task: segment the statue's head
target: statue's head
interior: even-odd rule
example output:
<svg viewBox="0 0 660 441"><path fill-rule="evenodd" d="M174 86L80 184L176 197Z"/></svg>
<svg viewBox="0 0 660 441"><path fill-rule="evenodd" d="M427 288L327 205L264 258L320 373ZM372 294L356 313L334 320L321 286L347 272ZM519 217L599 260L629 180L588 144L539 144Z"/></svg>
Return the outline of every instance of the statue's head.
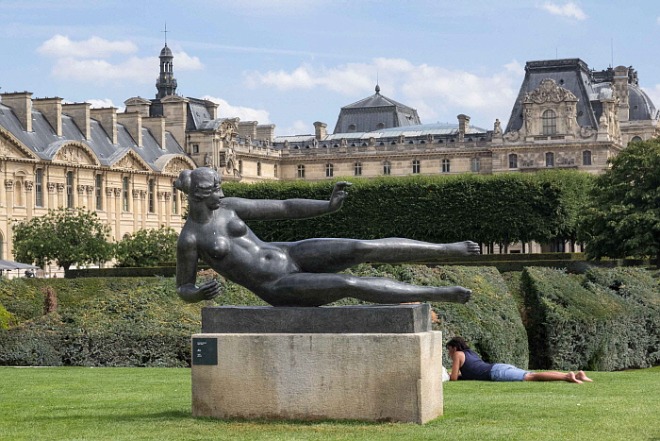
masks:
<svg viewBox="0 0 660 441"><path fill-rule="evenodd" d="M185 170L181 172L175 183L176 188L184 192L193 200L200 201L206 199L213 194L223 197L222 190L220 189L221 179L217 172L213 169L206 167L201 167L194 170Z"/></svg>

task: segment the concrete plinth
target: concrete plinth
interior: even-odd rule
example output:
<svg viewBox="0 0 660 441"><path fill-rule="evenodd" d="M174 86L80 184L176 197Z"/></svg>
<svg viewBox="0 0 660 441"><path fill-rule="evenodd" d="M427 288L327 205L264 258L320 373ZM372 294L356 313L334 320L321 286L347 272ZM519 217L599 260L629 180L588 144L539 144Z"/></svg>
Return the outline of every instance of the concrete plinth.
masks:
<svg viewBox="0 0 660 441"><path fill-rule="evenodd" d="M407 333L207 333L193 335L192 394L194 416L222 418L262 418L303 420L342 419L373 421L392 421L424 423L443 414L442 380L442 340L440 331ZM325 308L308 308L317 311Z"/></svg>

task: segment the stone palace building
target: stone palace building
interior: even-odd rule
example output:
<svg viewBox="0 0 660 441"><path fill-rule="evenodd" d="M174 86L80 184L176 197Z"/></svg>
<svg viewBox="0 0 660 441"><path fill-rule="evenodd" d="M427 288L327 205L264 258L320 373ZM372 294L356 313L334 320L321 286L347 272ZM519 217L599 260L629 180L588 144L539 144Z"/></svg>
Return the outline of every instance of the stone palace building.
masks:
<svg viewBox="0 0 660 441"><path fill-rule="evenodd" d="M469 115L457 115L457 124L422 124L416 110L383 95L377 85L374 94L342 108L332 134L324 122L315 122L312 135L274 136L275 125L217 117L217 105L211 101L177 95L172 53L166 43L160 54L160 68L155 99L136 97L126 99L123 113L114 108L92 109L88 103L67 103L61 98L34 98L30 92L0 93L0 237L0 259L12 259L12 222L39 216L56 207L86 207L110 225L114 241L142 228L155 228L164 225L180 230L185 199L172 185L181 170L204 166L216 167L225 180L256 182L263 180L319 180L353 176L372 177L390 175L527 172L550 168L572 168L597 173L607 168L607 160L632 141L649 139L658 135L658 110L639 86L635 69L621 66L600 71L592 70L579 58L527 62L525 76L506 127L496 120L490 130L471 125Z"/></svg>

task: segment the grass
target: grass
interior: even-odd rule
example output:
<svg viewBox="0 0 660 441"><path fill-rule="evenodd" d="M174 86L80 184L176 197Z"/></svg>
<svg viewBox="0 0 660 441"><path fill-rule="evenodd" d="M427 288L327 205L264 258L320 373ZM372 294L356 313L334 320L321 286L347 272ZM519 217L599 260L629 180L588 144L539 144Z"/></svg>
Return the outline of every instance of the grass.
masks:
<svg viewBox="0 0 660 441"><path fill-rule="evenodd" d="M394 423L385 424L329 421L319 422L228 421L191 418L190 389L190 370L166 368L27 368L0 367L0 440L86 440L322 440L519 440L660 440L660 367L634 371L590 373L595 383L579 385L564 383L498 383L468 382L444 383L445 415L425 425Z"/></svg>

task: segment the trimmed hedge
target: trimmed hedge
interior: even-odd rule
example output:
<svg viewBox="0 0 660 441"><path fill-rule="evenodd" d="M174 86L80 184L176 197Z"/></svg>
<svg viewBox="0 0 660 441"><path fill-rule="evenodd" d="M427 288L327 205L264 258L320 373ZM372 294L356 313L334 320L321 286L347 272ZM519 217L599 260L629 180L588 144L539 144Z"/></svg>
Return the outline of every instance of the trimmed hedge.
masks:
<svg viewBox="0 0 660 441"><path fill-rule="evenodd" d="M7 330L0 330L0 365L73 365L96 366L187 366L190 361L189 339L191 334L200 332L201 304L187 304L179 300L175 293L174 280L170 278L85 278L81 279L16 279L0 281L0 303L15 315L20 324ZM446 338L455 335L464 335L486 359L527 366L527 353L525 332L516 310L516 306L498 272L491 268L445 267L432 268L416 265L389 266L362 265L348 272L364 276L382 276L423 285L462 285L474 290L473 300L465 305L441 303L431 305L440 319L435 328L443 331ZM220 305L266 305L263 301L244 288L223 280L223 294L213 303ZM44 298L41 288L51 286L57 294L59 307L56 313L43 315ZM199 273L198 283L215 276L214 272L206 270ZM359 304L356 299L345 299L334 305Z"/></svg>
<svg viewBox="0 0 660 441"><path fill-rule="evenodd" d="M582 172L554 170L535 174L462 175L440 176L382 177L374 179L347 178L353 183L343 208L339 212L310 219L273 221L247 221L255 234L266 241L290 241L319 236L320 231L324 237L345 237L367 239L387 237L402 237L438 243L454 242L469 239L479 243L507 244L522 241L548 242L557 239L569 239L575 236L576 216L586 202L587 189L591 188L593 176ZM289 181L249 184L228 182L223 184L225 195L256 199L287 199L292 198L329 199L334 183L329 181L315 182Z"/></svg>
<svg viewBox="0 0 660 441"><path fill-rule="evenodd" d="M609 371L630 368L641 368L656 365L660 360L660 296L656 282L648 271L640 268L589 269L584 275L567 274L564 270L531 267L524 270L521 278L525 295L525 313L530 352L530 364L532 368L568 370L581 369Z"/></svg>

